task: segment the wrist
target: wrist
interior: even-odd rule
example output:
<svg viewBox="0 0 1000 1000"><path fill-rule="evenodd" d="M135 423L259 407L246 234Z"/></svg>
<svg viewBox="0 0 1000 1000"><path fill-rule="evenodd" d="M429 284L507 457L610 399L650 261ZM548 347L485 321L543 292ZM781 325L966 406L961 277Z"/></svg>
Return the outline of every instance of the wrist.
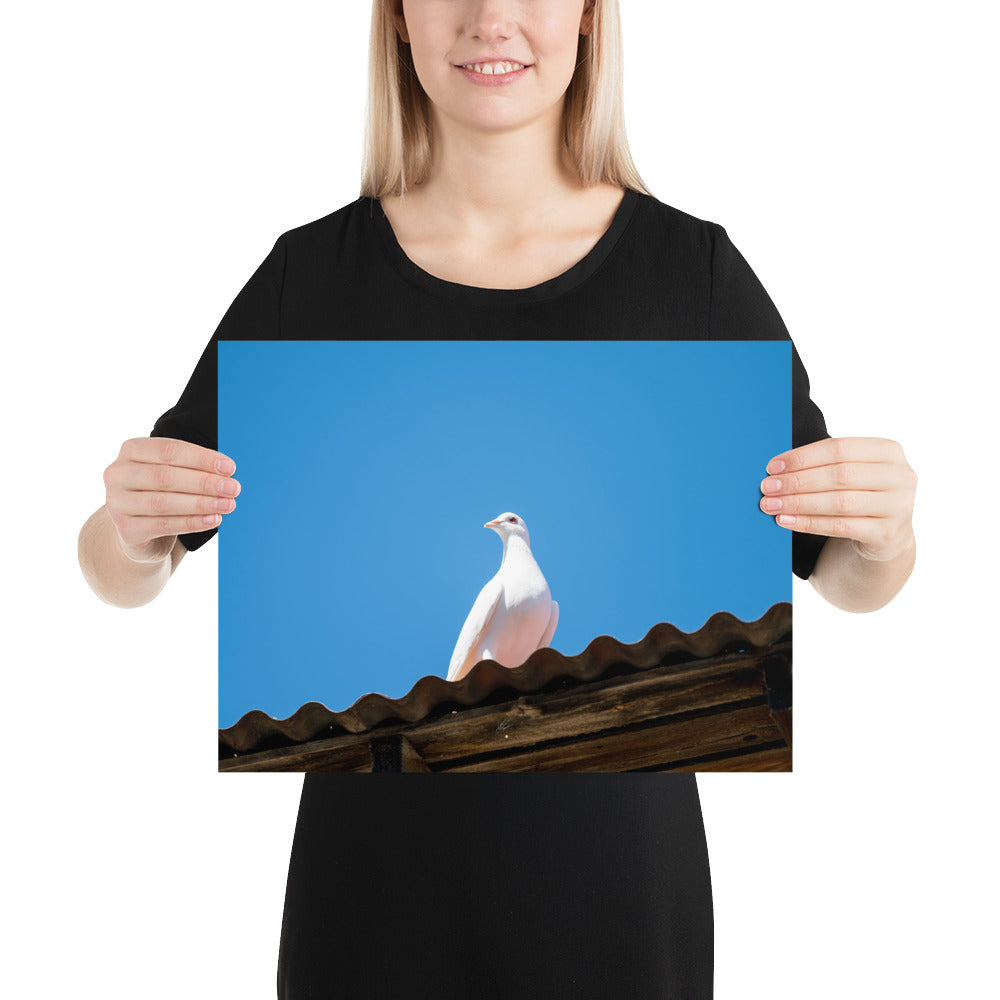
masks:
<svg viewBox="0 0 1000 1000"><path fill-rule="evenodd" d="M860 558L869 562L889 563L910 556L915 547L915 536L911 527L904 541L895 545L887 551L883 552L873 551L855 539L850 539L851 546L855 554Z"/></svg>
<svg viewBox="0 0 1000 1000"><path fill-rule="evenodd" d="M142 565L153 566L160 564L169 558L172 549L177 536L162 536L152 540L139 548L126 546L117 530L114 531L118 550L129 562Z"/></svg>

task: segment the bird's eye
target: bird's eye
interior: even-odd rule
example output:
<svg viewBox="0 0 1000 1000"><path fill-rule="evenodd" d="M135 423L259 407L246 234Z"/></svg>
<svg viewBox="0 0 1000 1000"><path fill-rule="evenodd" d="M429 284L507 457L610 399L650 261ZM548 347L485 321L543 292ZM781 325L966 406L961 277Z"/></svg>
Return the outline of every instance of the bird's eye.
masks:
<svg viewBox="0 0 1000 1000"><path fill-rule="evenodd" d="M507 520L512 523L517 523L517 518L512 516L507 519Z"/></svg>

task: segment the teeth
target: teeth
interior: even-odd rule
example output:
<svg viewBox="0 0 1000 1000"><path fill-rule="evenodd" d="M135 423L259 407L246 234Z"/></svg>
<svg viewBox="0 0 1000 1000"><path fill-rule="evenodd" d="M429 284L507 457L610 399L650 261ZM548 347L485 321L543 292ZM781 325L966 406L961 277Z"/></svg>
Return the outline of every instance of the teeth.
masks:
<svg viewBox="0 0 1000 1000"><path fill-rule="evenodd" d="M485 75L499 75L523 68L525 67L521 64L510 62L503 62L491 64L487 63L483 64L467 65L463 67Z"/></svg>

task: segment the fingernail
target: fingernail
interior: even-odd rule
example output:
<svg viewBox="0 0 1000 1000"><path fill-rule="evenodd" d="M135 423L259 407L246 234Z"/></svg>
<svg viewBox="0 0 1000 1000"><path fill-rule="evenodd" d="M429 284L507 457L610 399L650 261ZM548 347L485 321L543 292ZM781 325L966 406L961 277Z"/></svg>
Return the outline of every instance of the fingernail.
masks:
<svg viewBox="0 0 1000 1000"><path fill-rule="evenodd" d="M766 466L766 471L770 474L774 474L781 473L785 468L785 464L783 460L779 459L774 459Z"/></svg>
<svg viewBox="0 0 1000 1000"><path fill-rule="evenodd" d="M763 481L762 486L762 490L766 492L777 492L781 487L781 481L778 479L768 478Z"/></svg>
<svg viewBox="0 0 1000 1000"><path fill-rule="evenodd" d="M215 464L215 468L220 474L229 475L235 471L235 465L232 460L224 459L218 459Z"/></svg>
<svg viewBox="0 0 1000 1000"><path fill-rule="evenodd" d="M766 497L761 500L763 508L766 512L775 512L780 510L782 506L782 499L775 497Z"/></svg>
<svg viewBox="0 0 1000 1000"><path fill-rule="evenodd" d="M795 515L783 514L779 514L776 519L779 524L788 526L794 524L796 520Z"/></svg>

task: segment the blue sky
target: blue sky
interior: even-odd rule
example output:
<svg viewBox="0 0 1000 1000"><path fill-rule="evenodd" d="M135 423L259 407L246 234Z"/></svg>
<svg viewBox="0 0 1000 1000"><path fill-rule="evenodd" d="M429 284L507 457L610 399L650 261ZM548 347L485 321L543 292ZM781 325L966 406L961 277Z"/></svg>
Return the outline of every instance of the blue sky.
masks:
<svg viewBox="0 0 1000 1000"><path fill-rule="evenodd" d="M235 512L225 516L219 532L219 726L228 727L253 708L284 719L307 701L319 701L338 712L372 690L398 699L426 674L444 675L462 625L480 589L499 567L503 543L484 523L508 509L525 519L533 553L561 610L553 647L574 656L601 633L634 643L659 621L692 632L719 609L752 621L778 601L791 601L791 534L759 510L759 485L770 457L791 447L791 342L225 341L219 343L219 449L234 459L242 489Z"/></svg>

